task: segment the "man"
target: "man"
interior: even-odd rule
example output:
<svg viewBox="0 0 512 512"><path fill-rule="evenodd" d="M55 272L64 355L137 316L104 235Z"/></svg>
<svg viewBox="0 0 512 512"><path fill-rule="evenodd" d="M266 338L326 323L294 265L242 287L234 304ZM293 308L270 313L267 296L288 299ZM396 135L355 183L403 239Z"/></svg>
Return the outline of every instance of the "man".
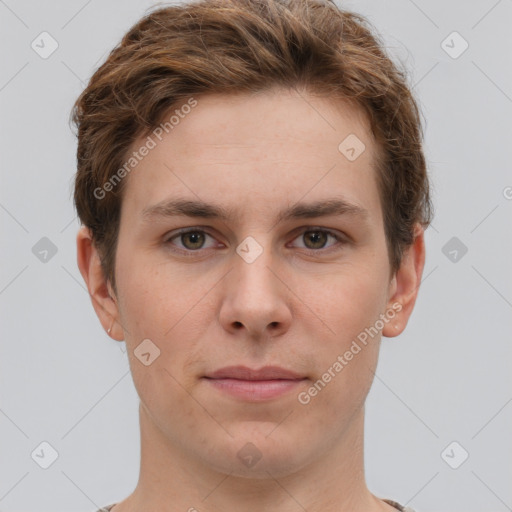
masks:
<svg viewBox="0 0 512 512"><path fill-rule="evenodd" d="M393 337L403 332L415 304L425 259L423 231L430 221L431 209L417 106L400 72L385 55L362 17L338 9L334 3L309 0L210 0L156 10L135 24L97 72L75 105L74 120L79 129L75 203L83 225L77 236L78 263L100 321L113 339L126 342L131 371L140 400L141 462L138 485L130 496L103 509L115 512L307 511L366 512L409 510L395 501L374 496L366 486L363 463L364 405L377 365L381 336Z"/></svg>

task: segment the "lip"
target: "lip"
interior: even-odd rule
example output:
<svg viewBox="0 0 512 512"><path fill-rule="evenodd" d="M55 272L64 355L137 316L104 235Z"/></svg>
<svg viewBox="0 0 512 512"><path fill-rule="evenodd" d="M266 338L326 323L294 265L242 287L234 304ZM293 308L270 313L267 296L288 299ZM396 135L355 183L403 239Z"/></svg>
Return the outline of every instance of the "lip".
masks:
<svg viewBox="0 0 512 512"><path fill-rule="evenodd" d="M262 401L267 400L281 396L290 392L302 383L307 378L292 371L276 366L268 366L258 369L253 369L243 366L229 366L215 371L205 376L204 379L217 390L232 396L248 401Z"/></svg>
<svg viewBox="0 0 512 512"><path fill-rule="evenodd" d="M299 380L304 378L304 376L286 369L276 366L266 366L259 369L253 369L243 366L229 366L215 371L207 375L206 378L217 379L235 379L249 381L256 381L275 380L279 379L286 380Z"/></svg>

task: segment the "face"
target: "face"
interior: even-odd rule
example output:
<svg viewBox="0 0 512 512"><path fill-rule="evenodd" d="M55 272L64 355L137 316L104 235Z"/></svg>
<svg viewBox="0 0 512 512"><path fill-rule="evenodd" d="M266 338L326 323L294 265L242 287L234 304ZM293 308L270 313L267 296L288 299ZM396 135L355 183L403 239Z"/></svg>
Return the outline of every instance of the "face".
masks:
<svg viewBox="0 0 512 512"><path fill-rule="evenodd" d="M113 313L118 339L125 339L135 386L140 397L143 432L157 432L166 449L222 472L259 477L287 474L314 463L338 447L362 410L376 368L381 334L395 335L406 325L406 310L397 298L403 287L391 273L375 172L376 150L363 114L347 105L291 91L275 90L253 95L208 96L197 98L197 105L154 146L130 174L125 185L116 260L117 296ZM340 144L351 134L353 151ZM139 148L146 139L139 139L132 148Z"/></svg>

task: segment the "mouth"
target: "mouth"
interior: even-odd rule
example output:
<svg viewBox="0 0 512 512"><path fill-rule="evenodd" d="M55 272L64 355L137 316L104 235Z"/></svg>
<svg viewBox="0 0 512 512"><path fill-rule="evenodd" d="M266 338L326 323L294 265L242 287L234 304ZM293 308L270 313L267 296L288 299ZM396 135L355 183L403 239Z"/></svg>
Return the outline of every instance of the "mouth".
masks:
<svg viewBox="0 0 512 512"><path fill-rule="evenodd" d="M291 392L304 382L308 378L286 369L275 366L267 366L260 369L253 369L242 366L230 366L215 371L203 377L203 379L219 392L247 401L262 401L279 397Z"/></svg>

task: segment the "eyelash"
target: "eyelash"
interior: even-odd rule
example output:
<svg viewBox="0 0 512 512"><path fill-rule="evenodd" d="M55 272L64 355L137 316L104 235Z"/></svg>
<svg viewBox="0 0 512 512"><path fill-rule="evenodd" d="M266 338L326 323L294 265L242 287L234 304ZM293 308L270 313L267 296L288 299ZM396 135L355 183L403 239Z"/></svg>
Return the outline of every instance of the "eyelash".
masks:
<svg viewBox="0 0 512 512"><path fill-rule="evenodd" d="M309 226L295 236L293 240L310 232L318 233L320 232L329 235L339 243L327 248L314 249L300 248L302 249L310 254L317 254L323 252L327 253L332 251L330 250L337 245L343 245L347 243L346 238L330 230L318 227L311 227ZM211 234L204 230L196 227L180 230L164 240L164 245L172 245L172 240L178 238L182 235L189 233L198 233L205 234L214 238ZM180 253L187 257L194 257L204 248L194 249L189 249L173 248L172 251Z"/></svg>

